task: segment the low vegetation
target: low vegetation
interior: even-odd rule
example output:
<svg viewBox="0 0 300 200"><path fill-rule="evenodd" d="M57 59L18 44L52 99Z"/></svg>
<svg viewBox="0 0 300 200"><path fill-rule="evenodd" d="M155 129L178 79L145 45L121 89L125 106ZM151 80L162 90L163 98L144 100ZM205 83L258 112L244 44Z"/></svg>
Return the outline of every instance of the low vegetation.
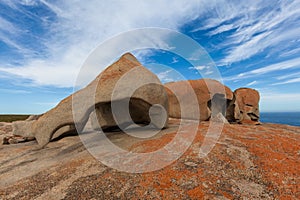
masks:
<svg viewBox="0 0 300 200"><path fill-rule="evenodd" d="M28 115L0 115L0 122L11 122L20 120L24 120L28 118L30 116Z"/></svg>

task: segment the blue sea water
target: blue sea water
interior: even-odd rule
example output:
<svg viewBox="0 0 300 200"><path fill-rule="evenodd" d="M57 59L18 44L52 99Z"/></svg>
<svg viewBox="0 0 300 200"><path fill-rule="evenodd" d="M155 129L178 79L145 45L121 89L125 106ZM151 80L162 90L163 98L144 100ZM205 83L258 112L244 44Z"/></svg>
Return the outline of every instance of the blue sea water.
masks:
<svg viewBox="0 0 300 200"><path fill-rule="evenodd" d="M268 123L285 124L296 126L300 126L300 112L261 112L260 115L260 121L263 122Z"/></svg>

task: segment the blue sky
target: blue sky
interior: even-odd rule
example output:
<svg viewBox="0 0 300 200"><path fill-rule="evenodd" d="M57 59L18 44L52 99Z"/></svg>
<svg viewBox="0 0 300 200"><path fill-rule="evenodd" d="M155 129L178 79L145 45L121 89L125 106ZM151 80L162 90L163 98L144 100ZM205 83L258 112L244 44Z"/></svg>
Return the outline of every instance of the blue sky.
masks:
<svg viewBox="0 0 300 200"><path fill-rule="evenodd" d="M106 40L124 32L139 28L152 27L167 28L185 34L198 42L208 53L222 75L223 82L233 90L242 87L249 87L257 89L261 95L260 107L262 111L300 111L300 0L262 1L227 1L223 0L171 1L155 0L149 1L131 0L108 1L94 0L87 1L71 0L62 1L54 0L0 0L0 113L42 113L56 105L59 101L73 92L73 86L83 63L93 49ZM164 50L142 50L134 53L145 66L151 68L151 63L157 63L168 66L177 70L187 79L201 78L198 71L210 74L206 65L192 66L180 57L168 51L173 49L161 45L157 46ZM166 82L179 79L164 67L159 71L155 71L162 81ZM159 44L161 40L157 38L155 42Z"/></svg>

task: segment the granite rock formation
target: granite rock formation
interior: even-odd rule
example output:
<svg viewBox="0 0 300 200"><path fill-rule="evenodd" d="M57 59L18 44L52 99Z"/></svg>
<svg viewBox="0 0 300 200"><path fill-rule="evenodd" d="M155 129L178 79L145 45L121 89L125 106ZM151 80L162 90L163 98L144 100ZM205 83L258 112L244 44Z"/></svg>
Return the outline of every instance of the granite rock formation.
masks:
<svg viewBox="0 0 300 200"><path fill-rule="evenodd" d="M241 123L258 122L259 120L259 103L260 97L259 92L253 89L249 88L240 88L236 90L235 89L234 94L236 98L236 104L238 105L240 112L240 119Z"/></svg>
<svg viewBox="0 0 300 200"><path fill-rule="evenodd" d="M194 80L174 82L169 83L165 84L169 100L169 116L175 118L180 118L199 119L202 121L209 120L211 116L214 116L221 112L226 117L227 103L233 100L234 96L230 89L219 82L215 80L209 79L201 79L199 80ZM193 89L197 98L199 105L199 114L192 106L188 106L184 109L188 109L186 116L181 116L181 110L179 102L183 99L187 99L192 98L189 91L186 88L190 85Z"/></svg>
<svg viewBox="0 0 300 200"><path fill-rule="evenodd" d="M96 113L100 126L106 128L118 125L123 125L131 121L131 117L125 113L116 113L122 115L118 117L121 121L115 123L110 110L110 104L115 104L116 107L120 106L124 106L127 102L136 103L130 110L135 123L150 123L159 128L167 126L167 106L168 102L166 93L158 78L152 73L140 64L132 54L128 53L123 55L120 59L107 68L92 81L89 85L64 99L57 106L36 119L32 120L16 122L13 123L13 134L28 137L35 137L39 145L42 147L49 143L53 136L58 137L67 132L75 132L75 125L78 132L81 132L89 118L90 113L96 108ZM137 85L143 86L135 89L131 91ZM117 111L123 111L123 107Z"/></svg>
<svg viewBox="0 0 300 200"><path fill-rule="evenodd" d="M34 152L34 141L12 145L0 146L0 199L113 199L299 199L300 194L299 185L300 128L291 126L275 124L264 124L255 127L241 124L233 125L225 124L217 144L205 158L198 158L199 147L203 144L204 138L209 127L209 122L201 122L193 143L187 151L177 160L170 165L158 171L136 174L121 172L108 167L95 159L82 143L78 136L65 137L58 141L49 143L47 148ZM180 124L179 120L170 119L170 128L164 129L162 134L142 141L128 136L120 132L116 132L108 138L116 145L131 152L152 152L165 146L176 136L176 129ZM188 131L190 126L186 123L183 128Z"/></svg>
<svg viewBox="0 0 300 200"><path fill-rule="evenodd" d="M212 119L212 121L218 121L224 123L230 122L231 123L245 123L258 124L259 120L259 99L260 99L258 91L248 88L239 88L233 92L226 86L215 80L207 79L201 79L197 80L193 80L167 83L165 85L169 100L169 116L173 118L199 119L201 121L206 121ZM187 88L191 87L197 98L199 105L199 113L197 116L198 110L191 106L185 106L184 109L188 111L183 117L181 113L180 101L193 98Z"/></svg>

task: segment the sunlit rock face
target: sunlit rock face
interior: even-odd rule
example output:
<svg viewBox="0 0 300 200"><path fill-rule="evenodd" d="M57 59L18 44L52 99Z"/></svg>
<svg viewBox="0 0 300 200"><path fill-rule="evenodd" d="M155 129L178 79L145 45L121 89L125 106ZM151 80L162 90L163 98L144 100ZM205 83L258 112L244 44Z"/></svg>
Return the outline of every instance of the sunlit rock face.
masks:
<svg viewBox="0 0 300 200"><path fill-rule="evenodd" d="M101 96L101 101L96 101L100 103L95 104L95 110L91 117L92 125L94 129L100 129L105 130L117 127L124 128L133 124L142 124L146 125L150 124L157 128L162 128L167 126L168 116L168 101L166 92L163 86L155 74L154 74L140 64L132 54L125 54L115 63L102 72L96 92L96 96Z"/></svg>
<svg viewBox="0 0 300 200"><path fill-rule="evenodd" d="M209 120L211 116L217 116L220 112L223 116L227 116L226 115L227 106L228 102L232 101L234 96L230 89L219 82L215 80L209 79L202 79L198 80L194 80L174 82L169 83L165 84L169 100L169 116L175 118L198 119L201 121ZM189 102L196 97L197 105L191 105ZM181 112L183 109L185 112L184 117ZM194 107L198 105L198 109Z"/></svg>
<svg viewBox="0 0 300 200"><path fill-rule="evenodd" d="M54 136L59 137L67 132L77 131L81 132L89 118L91 112L96 108L95 117L97 115L100 126L107 128L118 125L135 122L138 123L153 124L155 127L160 128L167 126L168 104L166 91L156 75L155 75L140 64L132 54L126 53L117 61L108 67L89 84L84 88L69 96L63 100L54 108L33 120L17 122L13 123L13 134L17 135L35 137L40 146L45 146ZM114 113L110 110L110 104L113 104L116 109ZM115 122L112 113L116 114L119 120L118 123ZM124 112L127 108L128 112Z"/></svg>
<svg viewBox="0 0 300 200"><path fill-rule="evenodd" d="M224 123L230 122L231 123L251 123L255 124L259 122L259 101L260 97L258 91L248 88L242 88L238 89L233 92L226 86L215 80L207 79L200 79L198 80L194 80L174 82L165 84L166 89L169 101L169 116L173 118L198 119L201 121L208 121L206 120L218 121ZM193 105L189 103L193 98L197 98L197 105ZM184 116L181 112L184 110Z"/></svg>
<svg viewBox="0 0 300 200"><path fill-rule="evenodd" d="M259 92L253 89L249 88L240 88L236 90L235 89L234 94L236 98L236 101L240 111L240 116L241 114L240 120L242 123L253 122L258 122L259 120L260 115L259 112L259 103L260 97Z"/></svg>

